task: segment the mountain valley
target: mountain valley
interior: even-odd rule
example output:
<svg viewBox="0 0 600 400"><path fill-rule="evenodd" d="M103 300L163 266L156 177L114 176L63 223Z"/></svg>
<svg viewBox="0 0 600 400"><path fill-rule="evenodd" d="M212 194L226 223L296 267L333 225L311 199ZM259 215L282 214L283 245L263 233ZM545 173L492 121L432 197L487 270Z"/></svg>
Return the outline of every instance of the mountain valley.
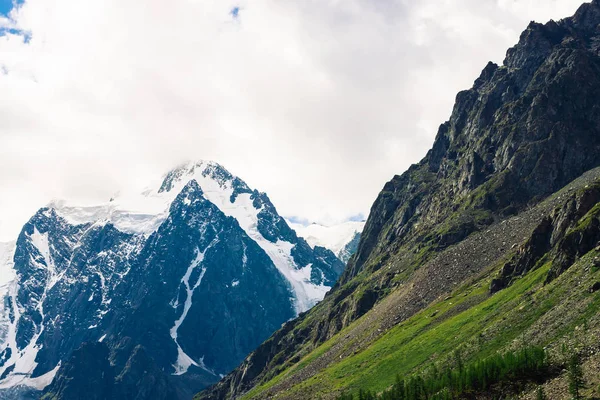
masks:
<svg viewBox="0 0 600 400"><path fill-rule="evenodd" d="M580 360L587 383L577 396L599 397L597 373L600 320L598 314L600 239L598 227L600 144L600 2L596 0L582 5L573 17L541 24L532 22L522 34L518 44L508 50L503 66L489 62L471 89L458 93L451 118L440 126L435 142L423 160L387 183L373 204L357 248L339 281L322 302L302 316L286 324L219 383L198 395L196 399L372 399L379 392L381 399L462 398L509 398L520 395L529 398L546 393L553 399L569 399L572 395L568 385L570 359ZM475 392L464 385L442 387L442 391L421 386L400 393L394 384L404 377L412 382L440 380L439 371L461 371L465 362L474 365L528 346L543 348L552 372L532 380L517 376L511 382L498 382L483 392Z"/></svg>

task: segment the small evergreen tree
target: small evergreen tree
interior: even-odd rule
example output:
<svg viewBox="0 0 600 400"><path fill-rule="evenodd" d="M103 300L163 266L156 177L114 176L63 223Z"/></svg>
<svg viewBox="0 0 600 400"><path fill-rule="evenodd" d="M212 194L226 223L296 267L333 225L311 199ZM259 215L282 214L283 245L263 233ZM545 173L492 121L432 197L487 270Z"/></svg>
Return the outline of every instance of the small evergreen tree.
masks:
<svg viewBox="0 0 600 400"><path fill-rule="evenodd" d="M571 356L568 365L569 391L572 396L572 400L578 400L582 399L580 391L584 388L583 372L581 366L581 362L578 354L576 353Z"/></svg>
<svg viewBox="0 0 600 400"><path fill-rule="evenodd" d="M464 364L462 359L462 355L460 349L454 352L454 355L456 367L459 372L463 372L462 371L464 367Z"/></svg>

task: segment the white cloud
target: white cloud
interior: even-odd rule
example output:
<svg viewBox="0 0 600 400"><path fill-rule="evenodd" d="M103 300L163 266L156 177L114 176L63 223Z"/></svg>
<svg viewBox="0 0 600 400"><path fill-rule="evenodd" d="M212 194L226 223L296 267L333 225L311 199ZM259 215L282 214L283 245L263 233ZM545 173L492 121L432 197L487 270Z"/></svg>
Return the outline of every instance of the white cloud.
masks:
<svg viewBox="0 0 600 400"><path fill-rule="evenodd" d="M27 44L18 33L0 36L0 64L7 73L0 73L0 240L14 237L27 217L52 198L67 198L77 202L101 201L120 189L143 185L185 159L214 159L257 188L267 192L281 213L325 222L367 211L384 183L424 156L440 123L448 118L456 92L470 86L489 59L499 62L529 21L570 16L581 2L573 0L424 0L417 2L406 0L248 0L236 1L210 0L136 1L27 0L6 19L0 18L0 26L15 28L32 35ZM237 19L231 15L232 8L240 7Z"/></svg>

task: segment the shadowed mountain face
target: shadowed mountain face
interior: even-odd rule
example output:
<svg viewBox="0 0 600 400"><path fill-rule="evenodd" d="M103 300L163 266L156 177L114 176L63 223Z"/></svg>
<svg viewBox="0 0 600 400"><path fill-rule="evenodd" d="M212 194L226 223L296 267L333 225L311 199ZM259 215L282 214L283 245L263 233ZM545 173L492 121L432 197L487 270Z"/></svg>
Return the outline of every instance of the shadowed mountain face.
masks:
<svg viewBox="0 0 600 400"><path fill-rule="evenodd" d="M14 395L19 387L46 391L46 398L69 399L84 395L83 388L91 387L97 399L159 399L188 398L232 369L251 351L284 323L320 300L342 272L343 264L330 251L320 248L313 249L284 222L265 194L253 190L218 164L201 162L184 166L168 174L158 190L151 190L133 199L118 198L98 207L72 207L56 205L41 209L24 227L17 241L13 259L17 275L4 302L8 315L0 356L0 393Z"/></svg>
<svg viewBox="0 0 600 400"><path fill-rule="evenodd" d="M301 389L318 397L335 390L325 382L343 374L339 370L331 375L318 375L343 358L359 353L365 346L374 345L387 329L406 320L438 298L510 254L542 221L547 208L521 222L519 216L600 163L600 2L595 0L582 6L573 17L544 25L532 22L522 34L518 44L508 51L502 67L489 62L472 88L459 93L450 119L441 125L432 148L423 160L387 183L373 204L356 252L334 290L316 307L299 319L287 324L247 358L244 363L218 384L198 396L201 400L233 398L253 388L254 398L300 398ZM510 284L516 275L529 271L541 259L539 254L529 260L515 258L495 282L496 291ZM564 233L563 227L575 224L581 215L572 213L560 229L547 222L548 226L538 228L546 237L541 239L545 246L536 248L543 255L561 240L562 236L551 237L553 230ZM519 227L512 232L505 229L495 237L480 238L487 246L465 241L478 232L486 231L513 217ZM570 259L561 267L553 267L548 282L561 274L576 257L586 253L596 240L590 232L585 249L574 249L577 243L570 243ZM297 364L305 355L311 360ZM310 393L309 387L324 390ZM359 369L372 365L365 361Z"/></svg>

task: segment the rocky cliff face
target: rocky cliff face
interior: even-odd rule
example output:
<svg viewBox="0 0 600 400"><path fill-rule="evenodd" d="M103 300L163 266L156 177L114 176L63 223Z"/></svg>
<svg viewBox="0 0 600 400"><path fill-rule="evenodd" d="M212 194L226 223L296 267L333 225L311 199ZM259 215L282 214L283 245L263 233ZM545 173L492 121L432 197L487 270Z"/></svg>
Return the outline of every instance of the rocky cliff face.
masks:
<svg viewBox="0 0 600 400"><path fill-rule="evenodd" d="M531 23L521 36L518 44L509 50L502 67L489 62L471 89L459 93L450 119L441 125L432 148L422 161L387 183L373 205L355 254L337 285L324 301L297 321L286 325L246 359L243 364L212 389L200 395L201 399L234 398L292 366L311 350L345 328L372 309L374 305L409 291L403 284L419 275L414 272L445 249L462 242L470 235L533 206L588 170L600 164L600 2L595 0L582 6L572 18L545 24ZM396 323L409 317L445 291L444 285L437 285L420 294L414 293L413 303L398 313ZM465 266L447 262L446 290L482 267L461 258ZM515 259L498 278L496 289L509 284L512 276L530 267L537 259L533 255L530 260ZM328 363L320 357L281 386L292 385L309 377ZM539 221L540 246L548 246L548 234L561 220L558 212L549 223ZM588 234L590 243L594 242L591 232L561 237L566 246ZM490 252L505 251L506 243L500 242ZM568 259L553 270L557 274L569 263ZM487 264L493 260L489 254L480 259ZM587 206L573 212L587 213ZM450 271L450 266L465 270Z"/></svg>
<svg viewBox="0 0 600 400"><path fill-rule="evenodd" d="M377 268L379 256L386 257L390 246L397 247L413 239L441 248L457 242L476 229L501 217L513 214L552 193L599 163L597 155L600 148L598 96L600 92L600 35L596 27L600 20L600 3L595 2L581 6L574 17L557 22L552 21L546 24L531 23L521 36L518 44L509 50L502 67L489 62L471 89L458 93L450 120L441 125L432 148L424 159L401 176L396 176L386 185L374 204L355 258L344 277L345 282L365 268Z"/></svg>
<svg viewBox="0 0 600 400"><path fill-rule="evenodd" d="M518 248L510 260L504 264L497 277L492 280L490 288L492 293L507 287L515 280L545 263L553 263L546 280L548 283L566 270L580 257L586 254L597 246L600 241L600 185L597 182L569 195L562 205L543 218L541 220L525 244Z"/></svg>
<svg viewBox="0 0 600 400"><path fill-rule="evenodd" d="M41 209L24 227L14 248L14 270L17 276L4 300L8 315L6 339L0 346L0 392L21 386L46 391L46 399L69 399L83 396L82 388L91 387L99 399L135 398L140 399L188 398L232 369L251 351L284 323L320 300L340 275L344 265L330 251L320 248L313 249L288 226L265 194L253 190L218 164L201 162L178 168L167 175L158 190L150 190L132 201L118 198L102 206L84 208L55 205Z"/></svg>

